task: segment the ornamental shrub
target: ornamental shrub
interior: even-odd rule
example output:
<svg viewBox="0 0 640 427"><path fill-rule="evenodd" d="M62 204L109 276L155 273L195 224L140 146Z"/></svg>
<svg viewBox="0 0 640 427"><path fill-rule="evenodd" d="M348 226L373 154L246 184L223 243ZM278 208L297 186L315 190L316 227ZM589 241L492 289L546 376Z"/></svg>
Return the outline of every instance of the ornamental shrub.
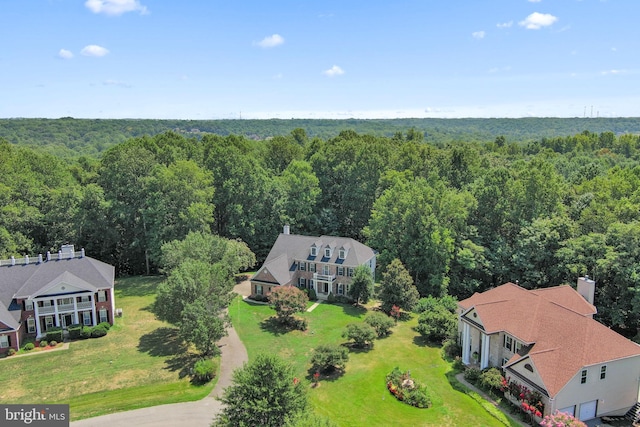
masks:
<svg viewBox="0 0 640 427"><path fill-rule="evenodd" d="M376 333L379 338L390 334L390 330L395 324L394 320L385 314L381 312L377 311L369 314L365 317L364 322L373 327Z"/></svg>
<svg viewBox="0 0 640 427"><path fill-rule="evenodd" d="M102 322L97 325L98 326L103 326L107 331L111 328L111 324L108 322Z"/></svg>
<svg viewBox="0 0 640 427"><path fill-rule="evenodd" d="M334 304L336 302L336 298L332 292L330 292L327 298L327 303L332 304Z"/></svg>
<svg viewBox="0 0 640 427"><path fill-rule="evenodd" d="M39 345L42 348L47 347L48 343L46 342L48 341L42 340Z"/></svg>
<svg viewBox="0 0 640 427"><path fill-rule="evenodd" d="M315 371L324 371L343 370L349 357L348 349L343 346L335 344L324 344L315 348L311 359L312 369Z"/></svg>
<svg viewBox="0 0 640 427"><path fill-rule="evenodd" d="M91 338L96 338L101 337L107 335L107 330L104 326L98 325L91 330Z"/></svg>
<svg viewBox="0 0 640 427"><path fill-rule="evenodd" d="M54 327L48 329L46 335L46 340L49 341L55 340L56 341L61 342L64 340L63 331L61 327Z"/></svg>
<svg viewBox="0 0 640 427"><path fill-rule="evenodd" d="M418 383L412 379L409 371L403 372L397 367L386 376L386 381L387 389L399 400L414 407L423 408L427 408L431 406L432 402L428 391L426 387Z"/></svg>
<svg viewBox="0 0 640 427"><path fill-rule="evenodd" d="M23 350L26 351L30 351L34 349L35 348L34 343L30 343L32 342L28 343L23 346Z"/></svg>
<svg viewBox="0 0 640 427"><path fill-rule="evenodd" d="M480 374L479 379L481 387L493 392L503 391L505 380L500 371L496 367L492 367L485 370Z"/></svg>
<svg viewBox="0 0 640 427"><path fill-rule="evenodd" d="M211 381L215 376L217 367L212 359L201 359L195 363L193 371L193 379L199 382L204 383Z"/></svg>
<svg viewBox="0 0 640 427"><path fill-rule="evenodd" d="M53 340L55 341L50 341L49 344L50 347L56 347L58 343L56 342L58 341Z"/></svg>
<svg viewBox="0 0 640 427"><path fill-rule="evenodd" d="M365 323L352 323L348 324L342 334L342 337L352 340L355 347L365 347L371 344L376 337L376 333L374 329L369 325Z"/></svg>
<svg viewBox="0 0 640 427"><path fill-rule="evenodd" d="M541 426L546 427L586 427L586 424L567 413L560 412L556 410L553 414L547 415L540 423Z"/></svg>
<svg viewBox="0 0 640 427"><path fill-rule="evenodd" d="M481 374L481 370L475 367L467 367L467 368L464 373L464 378L468 381L474 384L479 380Z"/></svg>
<svg viewBox="0 0 640 427"><path fill-rule="evenodd" d="M81 329L80 334L80 338L85 339L91 338L92 328L88 326L83 326Z"/></svg>
<svg viewBox="0 0 640 427"><path fill-rule="evenodd" d="M16 350L14 348L10 348L8 351L8 356L12 356L16 354Z"/></svg>
<svg viewBox="0 0 640 427"><path fill-rule="evenodd" d="M80 336L82 329L83 325L79 324L72 324L74 325L70 325L67 329L69 334L69 338L72 339L76 339L80 338Z"/></svg>
<svg viewBox="0 0 640 427"><path fill-rule="evenodd" d="M311 301L315 301L317 300L317 296L316 291L312 288L310 289L308 289L308 299Z"/></svg>

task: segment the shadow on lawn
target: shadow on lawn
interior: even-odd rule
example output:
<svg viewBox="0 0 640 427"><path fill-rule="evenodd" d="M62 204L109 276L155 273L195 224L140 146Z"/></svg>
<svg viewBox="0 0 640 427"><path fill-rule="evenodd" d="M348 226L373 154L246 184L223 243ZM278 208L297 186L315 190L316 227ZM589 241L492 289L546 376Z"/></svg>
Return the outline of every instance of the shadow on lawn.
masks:
<svg viewBox="0 0 640 427"><path fill-rule="evenodd" d="M353 317L360 318L364 316L367 312L366 308L360 305L348 304L334 304L342 306L343 312L347 315Z"/></svg>
<svg viewBox="0 0 640 427"><path fill-rule="evenodd" d="M426 338L420 335L417 335L413 337L413 343L417 346L421 347L438 348L442 347L442 345L443 344L430 341Z"/></svg>
<svg viewBox="0 0 640 427"><path fill-rule="evenodd" d="M272 316L260 322L260 328L264 331L269 333L275 336L280 336L299 329L297 329L294 326L286 325L282 323L278 320L276 316Z"/></svg>
<svg viewBox="0 0 640 427"><path fill-rule="evenodd" d="M163 357L186 353L187 347L179 336L177 328L164 327L160 327L147 334L141 336L138 345L138 351L146 353L153 356Z"/></svg>

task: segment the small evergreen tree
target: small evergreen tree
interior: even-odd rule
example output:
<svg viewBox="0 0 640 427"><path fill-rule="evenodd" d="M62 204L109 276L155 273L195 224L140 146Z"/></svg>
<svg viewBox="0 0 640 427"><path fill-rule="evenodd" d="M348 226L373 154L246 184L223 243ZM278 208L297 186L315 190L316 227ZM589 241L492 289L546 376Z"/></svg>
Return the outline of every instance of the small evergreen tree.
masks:
<svg viewBox="0 0 640 427"><path fill-rule="evenodd" d="M354 271L353 281L349 290L348 295L355 300L357 304L366 304L373 295L374 287L371 271L366 265L359 265Z"/></svg>
<svg viewBox="0 0 640 427"><path fill-rule="evenodd" d="M390 332L391 327L393 327L395 323L393 319L381 312L372 312L365 317L364 322L368 324L375 329L376 333L378 337L382 337L388 335Z"/></svg>
<svg viewBox="0 0 640 427"><path fill-rule="evenodd" d="M365 347L371 344L375 338L376 334L375 330L369 325L365 323L352 323L347 325L342 335L343 337L348 339L353 340L355 347Z"/></svg>
<svg viewBox="0 0 640 427"><path fill-rule="evenodd" d="M342 346L333 344L323 344L314 349L311 361L313 371L314 370L327 371L336 370L343 370L348 360L348 349Z"/></svg>

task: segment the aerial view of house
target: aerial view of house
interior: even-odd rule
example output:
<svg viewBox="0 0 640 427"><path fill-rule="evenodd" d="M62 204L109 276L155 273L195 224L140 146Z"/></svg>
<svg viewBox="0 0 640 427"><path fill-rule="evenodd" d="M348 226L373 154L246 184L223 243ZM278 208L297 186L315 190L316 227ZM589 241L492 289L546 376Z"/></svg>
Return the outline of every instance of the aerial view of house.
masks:
<svg viewBox="0 0 640 427"><path fill-rule="evenodd" d="M57 254L48 253L44 256L15 258L0 261L0 352L6 352L11 348L18 350L24 337L42 338L50 328L59 327L64 329L73 324L93 326L105 321L112 324L115 311L114 288L115 270L113 266L86 256L84 250L75 251L73 245L64 245Z"/></svg>
<svg viewBox="0 0 640 427"><path fill-rule="evenodd" d="M640 346L593 319L597 311L593 304L595 282L587 278L579 278L576 291L569 285L529 290L509 282L459 302L459 332L462 345L462 361L466 364L479 364L480 369L491 366L503 367L505 378L540 393L544 404L544 414L550 414L557 410L568 413L582 420L587 420L603 416L624 415L638 400L640 373Z"/></svg>
<svg viewBox="0 0 640 427"><path fill-rule="evenodd" d="M376 254L373 249L353 239L349 238L330 236L307 236L291 234L289 227L285 226L283 231L276 240L263 264L251 279L252 294L267 295L274 286L295 286L307 289L313 289L319 299L326 300L330 294L337 295L346 295L356 266L366 265L374 275L376 264Z"/></svg>

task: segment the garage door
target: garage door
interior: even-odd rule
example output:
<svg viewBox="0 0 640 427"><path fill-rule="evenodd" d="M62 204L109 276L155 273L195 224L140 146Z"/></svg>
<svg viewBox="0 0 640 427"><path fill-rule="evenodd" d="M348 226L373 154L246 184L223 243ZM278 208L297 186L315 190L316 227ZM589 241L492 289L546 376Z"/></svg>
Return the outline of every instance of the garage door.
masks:
<svg viewBox="0 0 640 427"><path fill-rule="evenodd" d="M592 419L596 417L597 399L593 401L587 402L581 404L580 407L579 419L583 421Z"/></svg>
<svg viewBox="0 0 640 427"><path fill-rule="evenodd" d="M572 416L575 416L575 406L576 405L560 409L557 411L568 414Z"/></svg>

